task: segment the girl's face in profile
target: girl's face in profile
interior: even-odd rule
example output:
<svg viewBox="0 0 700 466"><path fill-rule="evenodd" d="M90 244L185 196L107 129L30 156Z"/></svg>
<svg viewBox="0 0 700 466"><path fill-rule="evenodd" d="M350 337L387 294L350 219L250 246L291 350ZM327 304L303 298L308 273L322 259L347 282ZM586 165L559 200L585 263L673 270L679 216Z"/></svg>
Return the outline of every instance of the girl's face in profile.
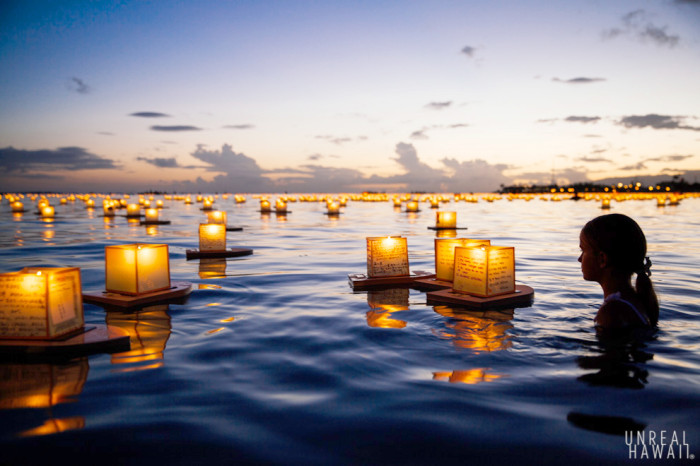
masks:
<svg viewBox="0 0 700 466"><path fill-rule="evenodd" d="M578 260L581 264L581 268L584 280L591 281L598 281L599 273L600 269L598 261L598 254L588 242L582 231L580 237L580 243L579 245L581 252Z"/></svg>

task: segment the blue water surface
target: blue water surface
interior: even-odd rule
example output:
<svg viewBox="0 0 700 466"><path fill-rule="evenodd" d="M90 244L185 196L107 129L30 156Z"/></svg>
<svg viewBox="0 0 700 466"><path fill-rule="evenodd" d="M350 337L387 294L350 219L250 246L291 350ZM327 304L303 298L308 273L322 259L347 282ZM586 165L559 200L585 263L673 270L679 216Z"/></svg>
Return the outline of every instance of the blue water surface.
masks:
<svg viewBox="0 0 700 466"><path fill-rule="evenodd" d="M618 464L631 459L624 432L631 429L684 434L690 455L700 451L700 329L698 325L700 274L700 199L685 199L677 206L657 207L655 200L614 202L612 211L635 217L647 235L654 283L661 302L659 330L643 338L609 341L596 336L592 320L603 295L597 284L582 280L578 261L578 233L587 220L603 213L595 201L500 200L474 203L449 201L440 208L458 212L459 237L490 239L493 244L516 248L516 283L531 286L536 294L532 306L480 311L427 303L426 292L405 287L353 292L347 275L366 271L365 237L403 234L408 238L410 269L434 271L434 211L425 203L415 215L394 208L390 202L349 202L339 217L327 217L323 203L290 202L288 215L262 214L251 195L243 205L219 196L214 206L228 212L229 224L244 230L228 232L228 246L253 248L254 255L230 259L186 260L185 252L198 246L197 228L206 218L199 205L169 200L160 214L172 224L148 228L119 217L108 219L76 202L58 206L55 221L42 221L32 211L13 216L5 199L0 206L0 273L32 266L80 267L84 292L104 290L104 246L137 242L169 244L171 280L192 282L194 290L186 300L120 312L85 303L85 322L118 326L131 333L131 351L63 360L0 360L0 465L40 464L63 457L72 464L478 464Z"/></svg>

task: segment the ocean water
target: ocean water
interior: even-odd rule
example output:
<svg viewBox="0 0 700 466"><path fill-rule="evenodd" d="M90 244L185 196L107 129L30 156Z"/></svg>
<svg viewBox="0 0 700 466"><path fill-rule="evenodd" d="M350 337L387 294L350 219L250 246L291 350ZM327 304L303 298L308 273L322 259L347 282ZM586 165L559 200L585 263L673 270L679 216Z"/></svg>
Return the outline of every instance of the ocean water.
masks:
<svg viewBox="0 0 700 466"><path fill-rule="evenodd" d="M434 211L425 203L415 215L402 212L387 202L349 202L339 218L329 218L322 203L290 203L287 216L260 214L258 202L250 197L244 205L220 197L214 207L227 211L230 225L244 228L227 234L229 247L252 247L254 255L223 260L186 260L185 249L198 248L197 225L206 219L198 205L166 200L160 217L173 223L149 229L122 218L106 219L77 202L58 207L56 220L46 223L31 212L13 216L5 199L0 206L0 273L28 266L80 266L84 292L104 290L104 246L138 242L169 244L171 280L192 282L194 290L185 301L127 311L107 311L99 305L85 304L85 323L117 325L131 334L131 352L94 355L70 360L0 361L0 465L46 464L47 459L76 464L561 464L617 464L635 461L625 431L641 430L648 436L633 449L637 460L652 456L650 436L679 462L700 452L700 234L700 199L685 199L677 206L658 207L654 201L614 202L611 211L633 216L647 233L654 283L661 302L660 323L655 333L620 342L598 338L591 322L603 295L598 285L582 280L578 261L578 234L583 223L602 213L598 202L501 200L442 204L441 210L457 211L460 237L479 238L516 249L516 282L536 290L532 306L478 311L427 303L426 292L405 287L353 292L347 274L366 272L365 237L403 234L408 240L410 269L434 271Z"/></svg>

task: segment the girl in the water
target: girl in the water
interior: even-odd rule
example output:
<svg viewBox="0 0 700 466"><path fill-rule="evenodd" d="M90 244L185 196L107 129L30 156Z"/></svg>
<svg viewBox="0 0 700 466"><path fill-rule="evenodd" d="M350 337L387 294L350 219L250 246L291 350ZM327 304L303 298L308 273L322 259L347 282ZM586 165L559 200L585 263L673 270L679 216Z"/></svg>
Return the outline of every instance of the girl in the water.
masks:
<svg viewBox="0 0 700 466"><path fill-rule="evenodd" d="M596 326L608 329L617 329L635 327L652 327L657 324L659 315L659 303L650 279L651 262L646 255L646 239L639 225L633 219L621 214L610 214L597 217L586 224L580 234L580 244L581 254L579 258L584 280L599 282L604 294L604 300L594 320ZM631 275L636 274L635 287L631 283Z"/></svg>

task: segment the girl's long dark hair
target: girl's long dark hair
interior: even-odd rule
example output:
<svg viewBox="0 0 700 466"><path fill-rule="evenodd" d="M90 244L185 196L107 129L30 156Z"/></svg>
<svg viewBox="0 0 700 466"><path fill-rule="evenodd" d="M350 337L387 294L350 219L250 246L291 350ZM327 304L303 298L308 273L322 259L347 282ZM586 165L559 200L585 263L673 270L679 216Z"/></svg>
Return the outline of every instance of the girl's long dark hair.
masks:
<svg viewBox="0 0 700 466"><path fill-rule="evenodd" d="M638 297L644 305L648 317L652 325L656 325L659 317L659 303L650 278L651 273L649 269L651 263L646 256L647 248L645 235L637 223L629 217L621 214L610 214L597 217L590 221L584 226L583 231L586 238L595 249L606 253L612 267L629 276L633 273L637 274L635 289Z"/></svg>

